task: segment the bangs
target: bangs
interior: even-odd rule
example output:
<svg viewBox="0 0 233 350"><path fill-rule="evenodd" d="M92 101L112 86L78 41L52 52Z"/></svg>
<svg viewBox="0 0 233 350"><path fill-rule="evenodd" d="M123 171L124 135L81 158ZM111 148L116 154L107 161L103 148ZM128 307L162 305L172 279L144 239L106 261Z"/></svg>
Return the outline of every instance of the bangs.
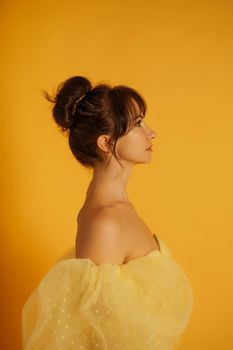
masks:
<svg viewBox="0 0 233 350"><path fill-rule="evenodd" d="M114 118L117 123L121 125L122 134L128 133L132 128L135 124L135 122L139 117L144 118L147 110L147 105L145 101L141 95L134 89L124 86L120 85L112 88L111 92L112 96L112 103Z"/></svg>

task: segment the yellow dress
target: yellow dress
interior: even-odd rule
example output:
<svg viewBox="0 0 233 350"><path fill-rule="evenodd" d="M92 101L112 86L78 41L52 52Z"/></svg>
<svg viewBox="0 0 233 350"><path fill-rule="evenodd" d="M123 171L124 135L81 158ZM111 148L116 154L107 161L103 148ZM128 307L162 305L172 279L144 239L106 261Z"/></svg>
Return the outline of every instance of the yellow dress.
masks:
<svg viewBox="0 0 233 350"><path fill-rule="evenodd" d="M97 265L89 259L78 259L74 256L60 260L53 265L27 300L22 309L21 332L23 350L148 350L172 350L177 348L181 341L181 336L187 325L193 305L193 295L191 286L187 277L180 266L172 257L170 251L164 242L159 238L160 250L153 250L144 256L136 258L122 265L107 263Z"/></svg>

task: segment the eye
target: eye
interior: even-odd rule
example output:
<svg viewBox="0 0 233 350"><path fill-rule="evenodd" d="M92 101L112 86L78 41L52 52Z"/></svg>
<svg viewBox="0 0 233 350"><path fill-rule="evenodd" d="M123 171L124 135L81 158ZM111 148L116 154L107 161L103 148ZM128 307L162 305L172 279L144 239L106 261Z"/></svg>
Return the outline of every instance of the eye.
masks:
<svg viewBox="0 0 233 350"><path fill-rule="evenodd" d="M142 125L140 125L142 121L141 119L135 123L135 125L140 127Z"/></svg>

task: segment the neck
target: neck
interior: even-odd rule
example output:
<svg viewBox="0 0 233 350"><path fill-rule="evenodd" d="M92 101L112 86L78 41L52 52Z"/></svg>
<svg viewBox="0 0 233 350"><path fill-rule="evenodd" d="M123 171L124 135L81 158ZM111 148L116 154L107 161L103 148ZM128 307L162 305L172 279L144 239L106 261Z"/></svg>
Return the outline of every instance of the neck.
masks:
<svg viewBox="0 0 233 350"><path fill-rule="evenodd" d="M93 170L93 177L89 185L87 192L86 201L93 200L93 199L99 201L97 202L106 203L123 202L130 203L129 198L127 192L127 187L128 181L132 168L133 167L127 167L122 169L119 164L119 167L111 167L107 168L95 167Z"/></svg>

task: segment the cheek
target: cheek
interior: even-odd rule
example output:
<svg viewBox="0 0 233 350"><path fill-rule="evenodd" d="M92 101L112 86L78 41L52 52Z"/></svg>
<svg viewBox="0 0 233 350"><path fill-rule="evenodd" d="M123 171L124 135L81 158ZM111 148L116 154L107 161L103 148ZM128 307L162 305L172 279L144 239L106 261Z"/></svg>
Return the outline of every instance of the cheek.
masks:
<svg viewBox="0 0 233 350"><path fill-rule="evenodd" d="M132 135L127 135L127 139L126 136L124 140L123 137L118 144L117 142L116 150L116 154L121 158L126 158L124 159L131 158L136 154L142 151L141 143L140 142L140 138L134 134L135 135L131 134Z"/></svg>
<svg viewBox="0 0 233 350"><path fill-rule="evenodd" d="M120 138L117 143L117 147L116 148L119 153L125 152L125 151L129 150L137 144L137 139L132 131L130 133Z"/></svg>

